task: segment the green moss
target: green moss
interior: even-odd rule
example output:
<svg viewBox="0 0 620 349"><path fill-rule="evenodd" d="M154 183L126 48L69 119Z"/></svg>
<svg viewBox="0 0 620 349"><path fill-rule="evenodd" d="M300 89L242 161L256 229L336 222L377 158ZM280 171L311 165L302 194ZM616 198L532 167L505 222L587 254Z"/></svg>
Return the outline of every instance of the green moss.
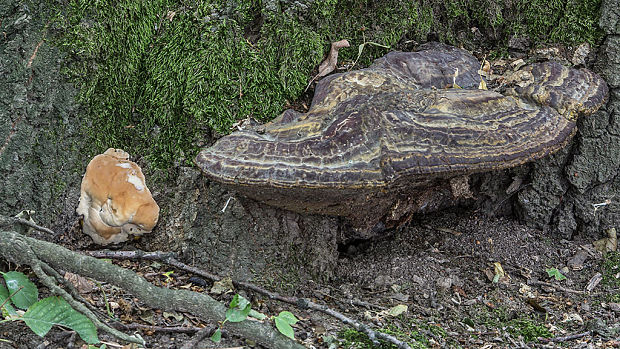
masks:
<svg viewBox="0 0 620 349"><path fill-rule="evenodd" d="M583 1L571 0L529 0L518 2L515 23L511 25L515 35L526 35L534 42L553 42L575 44L586 42L593 44L600 40L603 34L598 25L598 18L601 4L601 0L587 0Z"/></svg>
<svg viewBox="0 0 620 349"><path fill-rule="evenodd" d="M605 256L602 266L603 274L603 283L608 286L615 288L620 288L620 277L618 277L620 274L620 252L608 252ZM620 301L620 294L616 294L616 298Z"/></svg>
<svg viewBox="0 0 620 349"><path fill-rule="evenodd" d="M530 319L523 318L509 321L508 324L507 330L514 335L523 337L524 341L527 342L537 341L538 337L547 338L553 337L552 336L551 332L542 324Z"/></svg>
<svg viewBox="0 0 620 349"><path fill-rule="evenodd" d="M307 83L329 48L329 43L346 38L351 42L351 48L341 50L340 62L353 61L357 57L359 45L366 41L399 49L406 42L425 42L429 33L436 33L442 41L471 48L484 42L501 56L511 35L527 36L535 42L595 43L602 35L596 24L601 0L505 1L444 0L414 1L321 0L296 2L235 0L225 1L189 1L163 0L143 1L123 0L111 1L59 0L57 5L59 15L55 22L57 41L75 60L66 70L80 89L79 101L87 107L89 122L84 126L95 152L114 146L123 148L134 155L141 155L156 169L169 168L175 162L188 164L213 132L228 133L235 121L249 117L267 121L281 113L288 103L300 97ZM358 64L366 66L390 50L367 44Z"/></svg>
<svg viewBox="0 0 620 349"><path fill-rule="evenodd" d="M481 306L477 306L472 309L474 316L474 326L482 324L490 329L494 328L501 332L506 331L514 336L521 336L527 342L535 341L540 337L548 338L552 336L551 332L537 319L528 317L521 317L515 318L513 313L509 312L505 307L499 307L490 311L485 307Z"/></svg>
<svg viewBox="0 0 620 349"><path fill-rule="evenodd" d="M86 128L98 152L109 147L121 147L133 154L143 154L155 168L165 168L178 159L189 163L199 148L200 143L211 130L227 134L235 120L251 117L267 120L279 114L287 101L295 98L303 91L313 67L319 63L323 55L323 43L316 33L285 17L275 18L262 25L261 34L265 39L253 45L244 38L244 27L253 20L252 6L223 8L207 3L184 4L163 0L148 2L142 1L97 2L94 7L81 0L70 0L68 9L59 19L59 25L64 31L58 42L79 59L68 69L80 88L80 102L88 106L91 122ZM212 15L229 12L233 15Z"/></svg>
<svg viewBox="0 0 620 349"><path fill-rule="evenodd" d="M372 348L385 349L390 349L397 348L397 346L388 342L379 339L379 346L375 346L373 343L365 333L349 328L340 332L338 336L342 340L340 347L345 348L368 349ZM406 334L399 330L390 329L389 326L378 331L395 336L400 340L409 344L411 348L418 349L428 348L429 340L418 332L413 332Z"/></svg>

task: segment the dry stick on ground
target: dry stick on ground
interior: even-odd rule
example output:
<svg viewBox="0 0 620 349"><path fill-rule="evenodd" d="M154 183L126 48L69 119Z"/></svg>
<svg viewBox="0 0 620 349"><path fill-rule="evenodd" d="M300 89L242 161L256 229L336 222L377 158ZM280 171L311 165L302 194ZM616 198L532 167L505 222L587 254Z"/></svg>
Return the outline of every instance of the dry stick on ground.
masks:
<svg viewBox="0 0 620 349"><path fill-rule="evenodd" d="M565 292L570 293L579 294L583 294L586 292L571 289L545 282L533 280L528 283L532 285L537 285L549 287L556 289L556 290Z"/></svg>
<svg viewBox="0 0 620 349"><path fill-rule="evenodd" d="M585 332L561 337L547 338L538 338L539 341L543 343L556 342L564 342L577 339L588 336L592 334L592 331L587 331Z"/></svg>
<svg viewBox="0 0 620 349"><path fill-rule="evenodd" d="M2 304L0 304L0 309L2 309L11 299L14 296L24 288L24 286L20 286L19 288L12 293L4 300Z"/></svg>
<svg viewBox="0 0 620 349"><path fill-rule="evenodd" d="M272 299L295 305L303 309L310 309L320 311L338 319L344 323L353 327L357 330L366 334L374 343L378 344L377 339L381 339L396 345L399 348L405 348L410 349L409 345L388 334L374 331L373 329L323 305L315 303L307 299L289 296L284 296L247 282L233 281L233 284L237 287L251 290L264 295ZM174 253L166 252L124 251L117 251L102 250L86 252L91 257L121 259L139 259L160 261L185 271L199 275L214 281L220 281L221 277L198 268L187 265L177 260Z"/></svg>
<svg viewBox="0 0 620 349"><path fill-rule="evenodd" d="M193 327L175 326L166 327L164 326L157 326L147 325L136 323L126 324L119 322L114 322L110 325L120 330L136 330L136 329L155 332L170 333L195 333L200 331L204 328Z"/></svg>
<svg viewBox="0 0 620 349"><path fill-rule="evenodd" d="M143 346L145 344L143 339L133 336L128 335L110 327L106 324L100 321L95 314L82 303L74 299L69 293L59 286L54 280L54 278L46 274L43 270L45 268L50 268L45 262L38 260L32 260L32 263L28 263L39 279L44 285L50 289L52 293L61 296L74 309L78 311L90 319L97 328L105 331L124 341L142 344Z"/></svg>
<svg viewBox="0 0 620 349"><path fill-rule="evenodd" d="M75 309L90 319L96 327L109 333L125 341L130 342L144 344L144 341L140 338L128 335L109 327L98 319L84 304L77 301L66 291L57 285L53 277L49 275L43 270L52 268L47 264L45 259L40 259L34 251L40 252L39 249L19 238L20 237L35 241L40 241L35 239L24 237L23 235L13 232L6 232L0 231L0 249L3 253L1 257L5 259L16 263L29 265L43 284L49 288L52 293L60 296ZM60 247L49 242L50 245Z"/></svg>
<svg viewBox="0 0 620 349"><path fill-rule="evenodd" d="M42 265L44 272L54 277L58 283L62 285L74 299L84 304L95 314L101 319L107 318L99 311L99 309L92 305L81 296L79 292L71 282L66 279L57 271L46 264Z"/></svg>
<svg viewBox="0 0 620 349"><path fill-rule="evenodd" d="M56 284L53 279L44 272L41 266L44 263L57 270L61 269L115 285L129 292L149 306L168 311L172 310L191 313L209 321L223 320L226 310L225 306L207 295L185 290L174 290L156 287L134 272L100 260L73 252L59 245L24 236L15 232L0 230L0 244L1 258L19 264L30 265L40 278L43 283L55 292L73 299L67 292ZM225 327L244 337L271 348L300 348L304 347L277 332L270 325L253 321L246 321L237 323L226 323ZM85 313L91 312L84 306L79 307L80 303L74 302L78 311ZM109 333L121 333L106 326ZM94 322L99 320L94 316Z"/></svg>
<svg viewBox="0 0 620 349"><path fill-rule="evenodd" d="M191 349L195 348L198 344L200 342L206 338L212 336L215 331L216 331L217 327L210 326L212 327L206 327L201 329L195 334L191 340L183 344L184 345L180 348L183 349Z"/></svg>
<svg viewBox="0 0 620 349"><path fill-rule="evenodd" d="M44 232L51 235L52 236L56 236L56 233L48 228L42 227L32 222L22 218L14 217L10 217L0 216L0 225L6 225L21 224L42 232Z"/></svg>

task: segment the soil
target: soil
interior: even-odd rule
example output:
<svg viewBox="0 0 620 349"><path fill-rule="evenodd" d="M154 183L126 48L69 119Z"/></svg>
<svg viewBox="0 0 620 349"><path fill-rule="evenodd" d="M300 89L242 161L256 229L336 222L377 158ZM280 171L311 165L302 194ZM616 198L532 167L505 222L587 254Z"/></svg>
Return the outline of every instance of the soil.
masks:
<svg viewBox="0 0 620 349"><path fill-rule="evenodd" d="M486 218L473 211L454 211L421 217L393 234L373 241L362 241L343 246L332 281L303 280L293 285L282 285L282 293L313 299L362 322L416 338L421 347L506 348L552 347L541 342L536 338L546 336L559 337L586 332L598 324L593 333L570 341L563 346L573 348L620 347L620 312L617 306L620 282L603 281L586 294L586 286L597 273L605 274L602 265L604 259L591 245L592 241L554 241L553 237L505 218ZM268 300L264 296L245 290L236 290L252 301L256 310L273 316L284 310L289 310L302 320L296 326L296 337L308 348L328 347L326 340L330 335L342 337L347 326L324 314L298 309L291 305ZM141 306L139 301L109 285L103 285L101 291L105 291L116 317L127 323L139 323L144 325L201 327L216 325L203 322L188 314L163 314L159 311ZM42 340L31 333L24 324L15 323L2 326L0 348L35 348L63 348L78 347L82 342L68 331L56 328ZM191 286L193 290L208 292L211 287L210 281L203 287L189 281L192 276L182 271L175 271L170 280L163 274L172 269L156 262L118 262L144 275L154 284L174 287ZM149 348L178 348L191 339L192 333L163 333L141 330ZM247 344L230 335L217 345L207 340L195 347L230 347ZM100 291L96 288L85 296L102 309L106 307ZM400 304L407 305L408 313L396 317L386 316L386 310ZM547 274L546 269L558 268L567 280L556 281ZM493 283L494 263L500 263L506 275ZM585 257L578 267L568 266L576 254ZM116 342L108 334L100 333L101 341ZM218 296L225 302L229 302L233 293ZM340 347L354 347L342 341Z"/></svg>

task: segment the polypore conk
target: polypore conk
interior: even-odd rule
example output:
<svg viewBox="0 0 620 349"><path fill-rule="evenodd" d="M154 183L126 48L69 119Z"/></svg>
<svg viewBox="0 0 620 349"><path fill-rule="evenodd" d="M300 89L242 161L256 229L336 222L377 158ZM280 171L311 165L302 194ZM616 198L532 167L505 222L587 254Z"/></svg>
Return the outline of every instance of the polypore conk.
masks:
<svg viewBox="0 0 620 349"><path fill-rule="evenodd" d="M243 129L221 138L211 147L202 149L195 161L208 178L222 183L247 196L268 204L296 212L344 217L365 239L366 233L400 225L414 214L436 210L459 199L471 196L466 175L514 167L546 156L563 148L577 131L577 117L590 115L606 102L608 87L599 76L585 69L577 70L552 62L537 63L523 68L519 76L506 82L511 92L478 89L482 80L479 74L480 64L475 57L463 50L434 42L415 52L392 52L377 60L369 68L330 75L318 82L310 109L305 114L289 109L271 122L256 128Z"/></svg>
<svg viewBox="0 0 620 349"><path fill-rule="evenodd" d="M126 241L129 234L140 235L152 231L158 220L159 208L146 185L144 176L139 166L130 160L128 153L120 149L110 148L102 154L95 156L88 165L82 181L80 201L76 212L83 217L83 231L91 237L95 243L104 245Z"/></svg>

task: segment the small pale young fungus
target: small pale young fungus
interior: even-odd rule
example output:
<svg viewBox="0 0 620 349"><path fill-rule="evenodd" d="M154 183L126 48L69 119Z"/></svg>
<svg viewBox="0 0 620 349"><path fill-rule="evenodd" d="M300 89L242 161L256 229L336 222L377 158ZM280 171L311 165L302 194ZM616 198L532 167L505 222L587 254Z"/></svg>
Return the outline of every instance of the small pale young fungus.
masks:
<svg viewBox="0 0 620 349"><path fill-rule="evenodd" d="M110 148L102 154L95 156L88 165L82 181L80 201L76 212L83 217L83 231L91 237L95 243L102 245L127 241L128 234L139 235L152 231L158 220L159 208L146 185L144 176L139 166L133 162L129 160L129 154L120 149Z"/></svg>

